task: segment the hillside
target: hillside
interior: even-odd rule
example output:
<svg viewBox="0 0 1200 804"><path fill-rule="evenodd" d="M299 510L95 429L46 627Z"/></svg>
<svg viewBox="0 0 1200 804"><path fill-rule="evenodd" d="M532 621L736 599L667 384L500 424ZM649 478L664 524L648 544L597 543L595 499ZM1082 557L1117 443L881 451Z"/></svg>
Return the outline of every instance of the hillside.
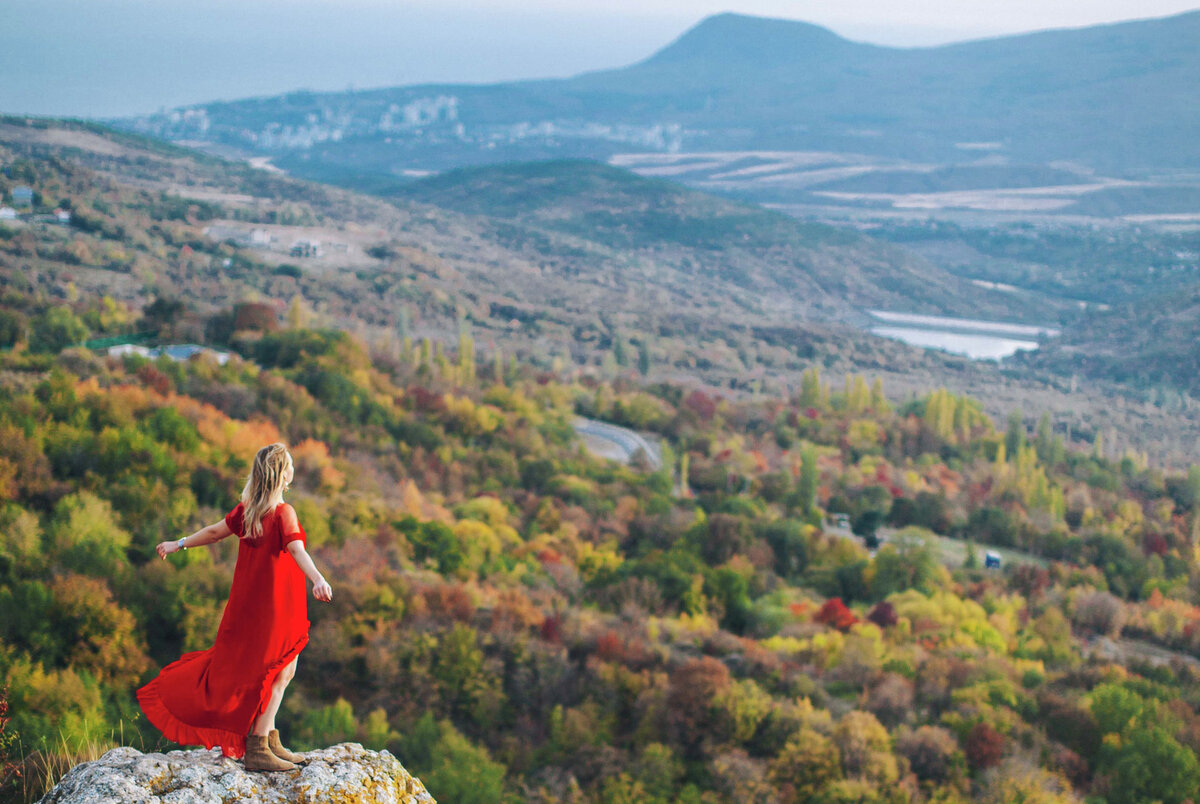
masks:
<svg viewBox="0 0 1200 804"><path fill-rule="evenodd" d="M1031 433L1017 421L1000 433L975 401L937 389L897 404L885 386L858 375L834 391L814 368L796 394L734 401L676 384L561 380L533 366L477 361L469 339L455 352L372 359L363 344L342 332L291 327L235 337L227 363L16 350L0 355L0 676L0 785L9 799L29 803L63 770L120 742L150 753L172 748L138 714L132 691L182 652L210 645L234 570L230 541L157 559L153 545L214 522L231 507L257 446L282 438L293 447L297 475L288 496L307 532L309 551L336 591L332 604L310 607L311 637L280 715L281 729L296 749L322 751L300 781L327 770L362 779L362 763L333 763L348 740L391 752L442 802L498 804L503 801L682 802L1074 803L1081 796L1178 804L1200 792L1200 672L1189 658L1200 652L1200 601L1191 532L1200 514L1200 475L1161 472L1096 440L1091 451L1070 450L1048 421ZM651 473L588 457L569 424L579 414L639 429L662 443L665 469ZM208 779L186 754L139 758L127 748L109 762L154 764L154 791ZM205 789L237 780L294 793L291 776L243 778L233 765ZM1015 562L999 571L978 568L981 553L995 545ZM844 516L864 541L888 533L874 553L829 522ZM384 773L400 769L380 754Z"/></svg>
<svg viewBox="0 0 1200 804"><path fill-rule="evenodd" d="M978 396L1001 419L1014 409L1054 411L1077 432L1113 432L1166 461L1183 460L1190 434L1200 430L1185 406L1154 406L1093 385L1071 386L1069 379L1006 376L995 367L883 340L838 322L854 311L849 302L882 304L894 299L889 270L908 282L939 276L911 292L929 294L944 282L946 298L924 295L927 310L961 311L970 297L977 311L1003 317L992 304L1010 307L1011 294L977 288L971 297L953 295L962 285L876 241L807 224L590 164L561 164L534 183L505 171L547 172L536 164L457 174L421 185L434 201L475 212L468 195L481 192L509 218L480 216L397 197L392 202L294 179L97 127L46 121L0 120L1 193L32 185L35 204L19 221L0 221L0 277L11 301L5 308L0 346L34 342L44 349L89 339L143 337L224 347L239 328L257 329L279 319L356 331L381 355L454 344L465 330L492 354L517 358L545 368L609 377L624 373L739 393L796 388L801 373L816 362L838 377L862 369L880 374L901 395L941 385ZM733 221L756 239L715 244L711 235ZM149 330L138 333L137 314L160 299ZM52 214L58 205L70 208L70 224L57 223ZM629 209L656 209L655 227ZM607 208L579 191L585 186L606 200ZM1027 303L1023 313L1037 319L1042 308ZM52 311L66 303L74 318Z"/></svg>
<svg viewBox="0 0 1200 804"><path fill-rule="evenodd" d="M153 545L216 521L234 505L254 450L278 439L290 444L297 472L288 494L335 600L310 609L311 635L279 722L298 751L351 741L393 753L440 800L674 804L731 801L902 804L1110 801L1183 803L1200 795L1200 582L1194 538L1200 523L1200 471L1191 466L1200 429L1186 406L1140 404L1087 386L1066 393L1015 371L905 348L838 325L751 316L745 284L779 281L756 268L755 255L800 257L889 248L592 164L514 165L433 177L392 202L307 183L87 125L0 121L0 191L22 210L0 227L0 709L0 801L30 804L71 767L120 743L148 753L171 748L139 715L133 691L182 653L211 645L235 568L231 542L157 559ZM573 425L578 417L633 429L655 443L662 463L624 465L591 456ZM152 346L194 341L213 348L194 356L107 353L107 345L134 338ZM733 224L748 236L733 253L713 236ZM1004 568L978 566L989 550L1003 551ZM940 386L979 388L979 401Z"/></svg>
<svg viewBox="0 0 1200 804"><path fill-rule="evenodd" d="M1200 287L1193 283L1176 291L1149 295L1085 317L1060 339L1037 354L1024 356L1021 363L1062 373L1071 373L1155 390L1159 393L1181 391L1195 397L1200 395Z"/></svg>
<svg viewBox="0 0 1200 804"><path fill-rule="evenodd" d="M793 318L857 320L863 308L949 310L964 314L1012 315L1007 300L981 290L897 249L854 233L824 225L803 223L753 205L739 204L595 162L557 162L512 164L450 171L398 190L394 196L473 215L483 215L584 240L611 253L652 262L675 275L662 284L691 287L706 295L742 299L747 310L758 306L769 316L786 319L791 305ZM638 268L624 270L610 263L611 280L633 285ZM1053 305L1036 303L1020 312L1032 318L1055 315Z"/></svg>
<svg viewBox="0 0 1200 804"><path fill-rule="evenodd" d="M1183 174L1200 159L1200 112L1191 101L1200 70L1194 42L1200 37L1200 11L1174 17L998 38L936 47L899 49L855 43L807 23L724 14L708 18L644 61L622 68L557 80L485 85L438 85L337 93L293 93L277 97L208 104L119 123L143 133L265 156L295 174L367 188L401 184L424 171L481 163L552 158L658 156L646 169L670 171L681 156L717 165L704 180L731 192L766 198L782 194L789 203L890 205L894 198L808 198L809 191L840 193L838 182L866 171L882 194L904 196L915 172L937 193L961 187L963 172L981 168L970 184L990 191L1019 185L1040 172L1060 211L1072 211L1081 193L1124 187L1120 179L1138 179L1137 193L1109 196L1104 203L1078 207L1080 214L1197 212L1195 180ZM782 162L744 175L727 163L731 155ZM948 198L945 205L970 208L979 201Z"/></svg>

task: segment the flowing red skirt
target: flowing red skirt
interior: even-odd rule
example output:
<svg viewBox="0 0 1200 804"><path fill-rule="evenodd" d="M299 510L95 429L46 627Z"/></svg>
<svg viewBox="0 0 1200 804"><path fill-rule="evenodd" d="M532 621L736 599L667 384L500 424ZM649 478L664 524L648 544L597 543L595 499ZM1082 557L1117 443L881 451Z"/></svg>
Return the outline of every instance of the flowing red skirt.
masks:
<svg viewBox="0 0 1200 804"><path fill-rule="evenodd" d="M241 539L231 592L212 649L188 653L166 667L136 694L144 714L167 738L182 745L221 746L224 755L236 758L244 756L246 736L270 697L271 688L280 672L302 651L308 641L307 590L304 575L286 549L287 542L306 538L301 528L284 534L279 507L264 518L262 535L255 541ZM225 517L232 533L242 533L242 508L240 504Z"/></svg>

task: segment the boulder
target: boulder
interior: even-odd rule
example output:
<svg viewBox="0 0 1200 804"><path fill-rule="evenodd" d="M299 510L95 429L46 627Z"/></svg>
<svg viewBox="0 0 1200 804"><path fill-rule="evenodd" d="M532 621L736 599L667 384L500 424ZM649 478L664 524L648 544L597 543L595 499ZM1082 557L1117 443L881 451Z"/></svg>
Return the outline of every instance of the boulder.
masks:
<svg viewBox="0 0 1200 804"><path fill-rule="evenodd" d="M389 751L374 752L352 742L327 748L306 753L310 761L293 772L246 772L241 761L221 757L220 750L187 750L145 754L129 747L113 748L98 759L72 768L39 804L232 804L239 802L262 804L436 804L435 800Z"/></svg>

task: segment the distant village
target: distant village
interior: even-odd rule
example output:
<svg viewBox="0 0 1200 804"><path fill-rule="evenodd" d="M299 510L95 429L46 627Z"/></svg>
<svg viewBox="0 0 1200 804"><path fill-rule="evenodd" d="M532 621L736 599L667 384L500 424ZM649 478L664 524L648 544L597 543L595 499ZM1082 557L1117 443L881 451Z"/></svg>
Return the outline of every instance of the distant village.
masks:
<svg viewBox="0 0 1200 804"><path fill-rule="evenodd" d="M305 237L293 239L290 235L289 227L279 227L274 231L265 227L251 227L227 223L216 223L205 228L204 232L210 239L240 247L284 253L291 257L315 259L328 256L349 254L352 250L351 243Z"/></svg>
<svg viewBox="0 0 1200 804"><path fill-rule="evenodd" d="M67 209L57 208L50 213L39 213L35 211L35 194L32 188L28 186L19 185L12 188L10 195L11 199L9 204L0 204L0 223L11 221L17 221L47 223L61 225L69 225L71 221L71 212Z"/></svg>

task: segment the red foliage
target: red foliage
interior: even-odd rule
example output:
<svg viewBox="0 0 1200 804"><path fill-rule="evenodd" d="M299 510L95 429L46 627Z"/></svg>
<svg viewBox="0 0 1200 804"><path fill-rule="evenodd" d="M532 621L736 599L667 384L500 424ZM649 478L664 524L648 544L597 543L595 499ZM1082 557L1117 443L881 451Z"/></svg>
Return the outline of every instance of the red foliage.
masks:
<svg viewBox="0 0 1200 804"><path fill-rule="evenodd" d="M1050 586L1051 579L1048 571L1028 564L1016 566L1013 572L1010 582L1011 587L1018 591L1031 601L1037 598Z"/></svg>
<svg viewBox="0 0 1200 804"><path fill-rule="evenodd" d="M1143 552L1148 556L1152 555L1164 556L1168 550L1168 544L1165 538L1160 534L1156 532L1148 532L1143 536L1142 545Z"/></svg>
<svg viewBox="0 0 1200 804"><path fill-rule="evenodd" d="M597 639L595 648L595 652L599 657L609 661L620 661L623 657L624 653L622 641L621 637L613 630L608 630Z"/></svg>
<svg viewBox="0 0 1200 804"><path fill-rule="evenodd" d="M540 627L540 635L543 640L553 644L558 644L561 640L561 615L555 614L545 618Z"/></svg>
<svg viewBox="0 0 1200 804"><path fill-rule="evenodd" d="M271 332L279 329L278 316L275 306L271 304L258 302L247 302L236 306L234 312L234 330L251 330L263 332Z"/></svg>
<svg viewBox="0 0 1200 804"><path fill-rule="evenodd" d="M11 760L10 750L17 741L17 734L9 728L10 721L8 697L8 686L0 690L0 785L6 786L22 776L21 766Z"/></svg>
<svg viewBox="0 0 1200 804"><path fill-rule="evenodd" d="M819 413L817 409L811 407L805 408L804 415L808 418L814 420L819 417Z"/></svg>
<svg viewBox="0 0 1200 804"><path fill-rule="evenodd" d="M715 725L713 701L731 685L731 673L723 663L711 656L689 660L675 669L670 676L667 697L667 716L669 725L675 739L685 746L689 752L694 752L705 736L711 734Z"/></svg>
<svg viewBox="0 0 1200 804"><path fill-rule="evenodd" d="M987 723L979 723L971 731L966 741L965 750L968 762L973 770L982 770L994 766L999 763L1003 755L1005 741L1003 736Z"/></svg>
<svg viewBox="0 0 1200 804"><path fill-rule="evenodd" d="M549 547L544 547L537 552L536 557L539 562L543 564L558 564L563 562L563 558L560 553Z"/></svg>
<svg viewBox="0 0 1200 804"><path fill-rule="evenodd" d="M137 376L144 385L161 395L167 395L171 389L172 382L168 376L151 365L147 364L140 367L137 371Z"/></svg>
<svg viewBox="0 0 1200 804"><path fill-rule="evenodd" d="M1086 760L1078 754L1066 748L1061 748L1052 755L1052 766L1065 776L1075 788L1080 789L1086 787L1091 778L1089 766Z"/></svg>
<svg viewBox="0 0 1200 804"><path fill-rule="evenodd" d="M895 625L898 621L898 616L893 606L889 603L885 601L880 601L871 611L868 615L867 619L881 628L886 628Z"/></svg>
<svg viewBox="0 0 1200 804"><path fill-rule="evenodd" d="M830 599L824 604L815 617L816 622L830 626L844 632L859 621L856 616L844 604L840 598L836 597Z"/></svg>
<svg viewBox="0 0 1200 804"><path fill-rule="evenodd" d="M458 622L466 623L471 620L475 611L475 607L469 595L461 586L450 584L443 584L426 588L422 591L428 610L431 614L443 616Z"/></svg>
<svg viewBox="0 0 1200 804"><path fill-rule="evenodd" d="M406 393L412 401L414 409L424 412L442 412L445 408L445 402L442 395L431 391L422 386L413 385L406 388Z"/></svg>
<svg viewBox="0 0 1200 804"><path fill-rule="evenodd" d="M703 421L710 421L716 412L717 406L716 400L701 391L697 389L692 391L683 401L683 406L697 415Z"/></svg>

